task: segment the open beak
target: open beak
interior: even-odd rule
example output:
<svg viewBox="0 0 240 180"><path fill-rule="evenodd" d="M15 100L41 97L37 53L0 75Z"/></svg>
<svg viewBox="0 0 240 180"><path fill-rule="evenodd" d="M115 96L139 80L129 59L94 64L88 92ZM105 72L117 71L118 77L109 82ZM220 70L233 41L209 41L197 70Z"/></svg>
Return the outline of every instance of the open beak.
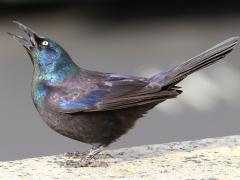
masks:
<svg viewBox="0 0 240 180"><path fill-rule="evenodd" d="M37 39L38 37L34 31L28 27L17 21L13 21L13 23L17 24L20 29L22 30L28 35L29 39L28 41L26 38L10 33L7 33L11 36L20 44L24 47L29 51L30 51L34 48L37 47Z"/></svg>

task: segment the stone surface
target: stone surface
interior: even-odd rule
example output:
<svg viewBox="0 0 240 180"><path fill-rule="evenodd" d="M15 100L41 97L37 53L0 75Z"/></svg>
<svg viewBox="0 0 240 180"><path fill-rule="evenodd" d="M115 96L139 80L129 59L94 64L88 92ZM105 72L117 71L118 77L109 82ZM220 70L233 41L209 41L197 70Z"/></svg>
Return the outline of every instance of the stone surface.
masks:
<svg viewBox="0 0 240 180"><path fill-rule="evenodd" d="M51 179L79 179L83 180L88 179L154 179L209 179L213 180L218 179L240 179L240 136L229 136L231 137L212 138L194 141L176 142L165 144L149 145L137 147L126 148L104 152L112 155L113 157L100 158L98 161L103 163L99 163L98 167L67 168L59 166L57 162L63 162L67 159L63 155L59 155L6 162L0 162L0 180L27 179L42 179L46 180Z"/></svg>

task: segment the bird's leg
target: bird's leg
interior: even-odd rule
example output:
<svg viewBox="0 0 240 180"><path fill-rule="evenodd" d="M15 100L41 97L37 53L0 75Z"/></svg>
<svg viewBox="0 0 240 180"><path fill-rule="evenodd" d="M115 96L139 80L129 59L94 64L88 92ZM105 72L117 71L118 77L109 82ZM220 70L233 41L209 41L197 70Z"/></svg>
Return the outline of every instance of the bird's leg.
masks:
<svg viewBox="0 0 240 180"><path fill-rule="evenodd" d="M98 154L104 149L104 146L102 145L94 145L92 148L87 151L85 156L82 157L81 162L88 164L91 160L95 159Z"/></svg>
<svg viewBox="0 0 240 180"><path fill-rule="evenodd" d="M70 167L84 167L90 165L91 163L95 164L94 163L92 160L96 159L98 154L103 150L105 146L101 145L93 145L93 147L87 151L82 153L76 152L78 154L70 153L68 154L71 156L66 155L64 156L71 157L79 158L79 160L78 161L74 160L68 160L61 166ZM76 154L77 156L77 157L75 156Z"/></svg>
<svg viewBox="0 0 240 180"><path fill-rule="evenodd" d="M68 158L78 159L79 158L83 158L87 156L92 154L93 152L97 152L97 150L101 148L100 152L101 151L103 148L103 146L101 145L92 145L94 146L90 149L84 152L75 151L73 152L68 152L64 153L64 156ZM97 153L95 154L97 155L99 152Z"/></svg>

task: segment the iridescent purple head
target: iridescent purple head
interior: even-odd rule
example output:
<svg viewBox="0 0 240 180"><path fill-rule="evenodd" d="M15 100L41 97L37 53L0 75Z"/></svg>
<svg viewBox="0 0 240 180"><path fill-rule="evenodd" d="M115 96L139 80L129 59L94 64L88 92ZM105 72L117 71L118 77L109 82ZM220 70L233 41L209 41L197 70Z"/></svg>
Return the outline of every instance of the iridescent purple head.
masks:
<svg viewBox="0 0 240 180"><path fill-rule="evenodd" d="M29 54L33 64L35 68L37 68L41 71L54 71L64 66L66 66L70 64L74 64L71 59L70 57L64 49L58 44L54 41L46 37L39 35L30 28L16 21L12 21L18 25L20 29L24 31L28 36L29 40L23 37L15 35L11 33L7 33L10 35L27 50L28 54Z"/></svg>

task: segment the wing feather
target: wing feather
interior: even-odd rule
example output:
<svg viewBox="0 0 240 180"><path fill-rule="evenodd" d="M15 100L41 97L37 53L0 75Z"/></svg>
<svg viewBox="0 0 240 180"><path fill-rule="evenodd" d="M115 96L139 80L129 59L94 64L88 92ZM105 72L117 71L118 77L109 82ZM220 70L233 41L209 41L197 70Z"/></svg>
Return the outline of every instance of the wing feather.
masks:
<svg viewBox="0 0 240 180"><path fill-rule="evenodd" d="M170 98L174 98L182 92L176 89L171 89L162 91L160 86L157 84L153 84L149 85L149 80L145 78L141 78L133 76L122 76L114 74L108 74L108 77L103 81L95 83L94 85L88 86L89 88L85 90L85 93L82 93L82 88L78 88L78 86L75 88L64 87L66 88L61 87L51 88L51 92L46 96L45 101L46 105L50 108L56 111L66 113L88 112L97 111L103 111L119 109L142 105L155 102L158 103Z"/></svg>

